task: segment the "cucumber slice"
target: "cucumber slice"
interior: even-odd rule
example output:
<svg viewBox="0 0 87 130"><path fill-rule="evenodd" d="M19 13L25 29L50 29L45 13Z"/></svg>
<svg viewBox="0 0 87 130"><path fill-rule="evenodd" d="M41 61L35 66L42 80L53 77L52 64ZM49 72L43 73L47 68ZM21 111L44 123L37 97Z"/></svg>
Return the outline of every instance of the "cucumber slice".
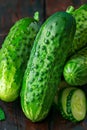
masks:
<svg viewBox="0 0 87 130"><path fill-rule="evenodd" d="M86 115L86 97L84 92L80 89L76 89L73 94L71 98L71 109L72 115L75 119L76 121L80 121L84 119Z"/></svg>
<svg viewBox="0 0 87 130"><path fill-rule="evenodd" d="M65 114L67 116L68 116L67 109L66 105L67 107L67 98L70 92L70 91L76 89L73 87L67 87L67 88L63 90L61 97L61 103L63 111ZM64 116L64 115L63 114L63 116ZM67 118L68 117L66 117L66 118Z"/></svg>
<svg viewBox="0 0 87 130"><path fill-rule="evenodd" d="M65 119L71 120L73 122L77 122L81 121L85 118L86 114L86 107L87 109L86 102L86 97L85 92L81 89L74 87L66 87L68 88L64 88L58 93L60 93L59 96L59 103L60 111L62 115Z"/></svg>

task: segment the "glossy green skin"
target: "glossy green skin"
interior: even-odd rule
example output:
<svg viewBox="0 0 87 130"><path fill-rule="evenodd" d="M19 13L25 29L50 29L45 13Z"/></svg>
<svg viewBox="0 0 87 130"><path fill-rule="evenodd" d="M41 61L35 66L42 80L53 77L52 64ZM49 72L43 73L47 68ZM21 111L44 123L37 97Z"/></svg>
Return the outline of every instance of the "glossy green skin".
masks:
<svg viewBox="0 0 87 130"><path fill-rule="evenodd" d="M75 21L73 17L69 14L65 12L57 12L48 18L41 27L37 35L35 40L34 45L31 52L30 59L28 62L27 69L26 69L23 81L23 84L21 92L21 102L22 108L27 118L28 118L34 122L36 122L44 119L47 115L49 111L51 106L54 99L55 94L57 90L58 85L60 82L61 76L63 71L63 67L68 53L68 51L71 46L72 41L74 36L75 30Z"/></svg>
<svg viewBox="0 0 87 130"><path fill-rule="evenodd" d="M75 86L81 86L86 84L87 82L87 47L86 47L81 50L76 54L70 58L67 62L64 67L64 71L63 72L64 78L68 84Z"/></svg>
<svg viewBox="0 0 87 130"><path fill-rule="evenodd" d="M75 53L82 48L87 45L87 4L83 4L85 5L82 5L77 9L73 11L70 12L75 19L76 21L76 31L73 42L72 46L69 52L69 56L73 55ZM69 13L69 10L68 11Z"/></svg>
<svg viewBox="0 0 87 130"><path fill-rule="evenodd" d="M2 45L2 47L0 51L0 99L4 101L8 102L16 100L16 99L19 95L19 93L23 77L24 71L25 70L31 49L32 46L36 35L38 30L38 25L36 21L34 19L30 18L23 18L15 23L10 30Z"/></svg>

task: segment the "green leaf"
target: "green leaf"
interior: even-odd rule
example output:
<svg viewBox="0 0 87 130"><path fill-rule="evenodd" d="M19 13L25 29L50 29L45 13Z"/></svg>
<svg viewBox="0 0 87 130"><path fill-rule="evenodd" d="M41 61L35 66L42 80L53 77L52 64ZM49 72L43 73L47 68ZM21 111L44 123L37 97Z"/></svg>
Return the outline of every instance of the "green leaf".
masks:
<svg viewBox="0 0 87 130"><path fill-rule="evenodd" d="M5 114L3 109L1 107L0 109L0 121L5 120Z"/></svg>

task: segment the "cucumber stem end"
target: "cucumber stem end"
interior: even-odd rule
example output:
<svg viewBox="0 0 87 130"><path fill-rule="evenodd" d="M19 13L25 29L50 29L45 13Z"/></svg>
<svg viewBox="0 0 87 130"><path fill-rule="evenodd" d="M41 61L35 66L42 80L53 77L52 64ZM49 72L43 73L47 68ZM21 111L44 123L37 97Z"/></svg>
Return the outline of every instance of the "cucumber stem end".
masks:
<svg viewBox="0 0 87 130"><path fill-rule="evenodd" d="M71 13L76 9L72 6L69 6L66 10L67 13Z"/></svg>
<svg viewBox="0 0 87 130"><path fill-rule="evenodd" d="M39 21L39 12L37 10L34 14L34 19L37 21Z"/></svg>

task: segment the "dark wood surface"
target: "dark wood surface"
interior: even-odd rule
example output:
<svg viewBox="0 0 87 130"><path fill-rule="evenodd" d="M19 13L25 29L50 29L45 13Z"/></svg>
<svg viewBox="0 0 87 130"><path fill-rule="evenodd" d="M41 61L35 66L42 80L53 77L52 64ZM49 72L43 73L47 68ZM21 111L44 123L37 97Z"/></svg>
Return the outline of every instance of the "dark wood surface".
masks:
<svg viewBox="0 0 87 130"><path fill-rule="evenodd" d="M70 5L72 5L76 8L83 4L83 3L87 3L87 0L0 0L0 46L1 46L11 26L19 19L23 17L29 16L32 17L35 11L38 10L40 13L40 19L42 23L46 18L52 14L57 11L64 10ZM78 123L73 123L67 120L64 120L60 114L56 109L55 107L52 107L46 119L42 121L37 123L33 123L28 119L27 119L22 111L20 103L20 98L17 99L17 100L11 103L7 103L2 101L0 101L0 106L4 109L6 117L7 118L3 121L0 121L0 130L87 130L87 116L82 122Z"/></svg>

